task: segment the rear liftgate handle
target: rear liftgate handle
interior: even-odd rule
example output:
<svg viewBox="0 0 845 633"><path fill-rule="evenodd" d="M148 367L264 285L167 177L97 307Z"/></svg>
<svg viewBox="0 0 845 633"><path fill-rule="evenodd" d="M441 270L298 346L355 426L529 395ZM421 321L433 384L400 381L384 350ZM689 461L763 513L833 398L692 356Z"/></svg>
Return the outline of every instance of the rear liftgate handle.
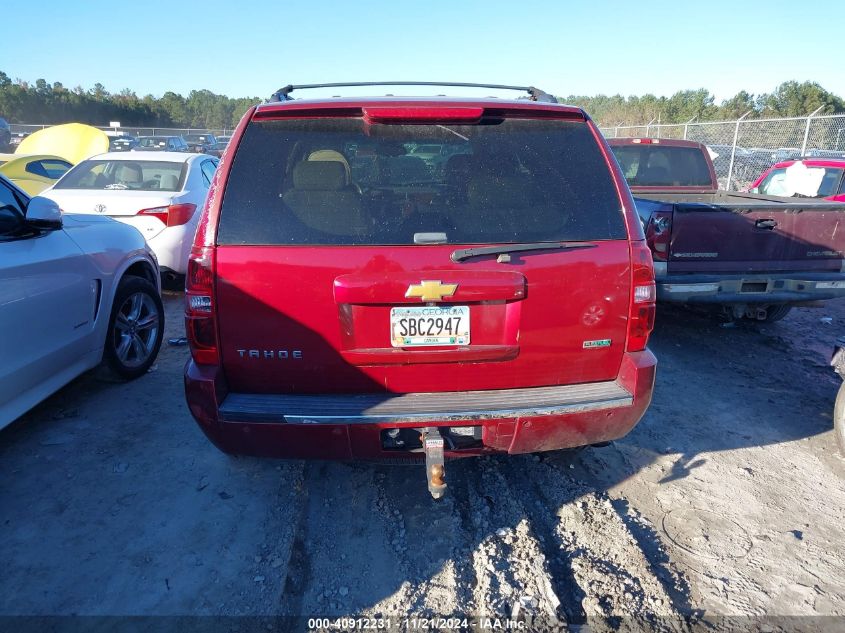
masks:
<svg viewBox="0 0 845 633"><path fill-rule="evenodd" d="M444 450L444 439L436 427L427 427L422 433L422 441L425 453L425 462L428 487L430 493L434 499L441 499L445 494L447 485L444 481L445 473Z"/></svg>

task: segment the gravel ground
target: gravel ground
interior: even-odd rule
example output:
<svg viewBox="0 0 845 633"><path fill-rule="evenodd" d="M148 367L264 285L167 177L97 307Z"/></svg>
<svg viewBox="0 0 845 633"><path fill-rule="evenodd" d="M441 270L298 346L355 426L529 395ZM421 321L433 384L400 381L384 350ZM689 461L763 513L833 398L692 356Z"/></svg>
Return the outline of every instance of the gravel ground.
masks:
<svg viewBox="0 0 845 633"><path fill-rule="evenodd" d="M660 361L654 402L640 425L627 437L607 447L529 456L485 458L448 463L449 495L438 504L429 499L421 467L352 463L277 461L227 457L208 444L185 409L181 381L187 348L165 346L153 371L134 383L120 384L95 371L79 379L0 433L0 614L5 615L429 615L487 614L528 620L536 630L589 621L591 630L634 627L635 622L668 631L716 616L845 616L845 544L840 537L845 513L845 465L831 432L831 413L839 379L827 365L834 338L845 330L845 301L819 309L798 309L778 324L724 327L710 318L678 310L661 309L652 346ZM168 338L181 334L181 296L167 294ZM841 620L807 620L815 628Z"/></svg>

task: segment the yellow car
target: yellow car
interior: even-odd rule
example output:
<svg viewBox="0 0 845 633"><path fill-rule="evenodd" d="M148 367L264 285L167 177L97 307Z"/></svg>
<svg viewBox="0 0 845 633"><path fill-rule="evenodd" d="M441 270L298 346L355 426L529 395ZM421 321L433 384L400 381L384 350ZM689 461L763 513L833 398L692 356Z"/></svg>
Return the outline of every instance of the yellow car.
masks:
<svg viewBox="0 0 845 633"><path fill-rule="evenodd" d="M74 165L61 157L45 154L32 154L28 155L12 154L0 154L0 174L2 174L31 196L35 196L53 184L67 171Z"/></svg>

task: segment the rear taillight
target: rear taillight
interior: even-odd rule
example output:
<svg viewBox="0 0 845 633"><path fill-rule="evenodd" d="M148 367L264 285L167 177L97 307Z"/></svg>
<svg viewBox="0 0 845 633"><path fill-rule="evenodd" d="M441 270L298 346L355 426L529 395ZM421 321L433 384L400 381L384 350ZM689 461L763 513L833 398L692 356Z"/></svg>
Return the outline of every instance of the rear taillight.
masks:
<svg viewBox="0 0 845 633"><path fill-rule="evenodd" d="M189 203L183 203L140 210L137 215L149 216L157 218L168 227L183 225L187 223L193 216L197 205Z"/></svg>
<svg viewBox="0 0 845 633"><path fill-rule="evenodd" d="M654 260L663 261L667 261L670 247L672 222L672 212L655 212L651 217L645 227L646 242L651 250Z"/></svg>
<svg viewBox="0 0 845 633"><path fill-rule="evenodd" d="M215 293L216 263L216 230L222 186L229 174L230 162L224 159L213 175L203 209L200 213L192 247L188 260L186 279L186 296L185 317L186 335L193 361L199 365L219 365L221 358L217 324L217 307ZM254 105L242 117L231 140L232 147L236 147L256 110Z"/></svg>
<svg viewBox="0 0 845 633"><path fill-rule="evenodd" d="M631 245L632 277L632 286L629 312L628 337L626 349L630 352L641 351L646 348L649 336L654 326L656 307L656 290L653 266L652 255L647 244L641 241L633 241Z"/></svg>
<svg viewBox="0 0 845 633"><path fill-rule="evenodd" d="M186 280L186 313L185 317L186 333L192 357L197 364L219 364L219 354L216 327L216 316L213 287L214 261L214 248L195 244L192 248L188 261Z"/></svg>

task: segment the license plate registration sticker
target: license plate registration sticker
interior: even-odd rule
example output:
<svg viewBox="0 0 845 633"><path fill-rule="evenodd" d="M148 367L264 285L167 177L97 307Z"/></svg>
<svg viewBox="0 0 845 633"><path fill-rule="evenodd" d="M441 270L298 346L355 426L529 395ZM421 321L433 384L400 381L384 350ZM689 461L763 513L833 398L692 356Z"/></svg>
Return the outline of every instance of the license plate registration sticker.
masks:
<svg viewBox="0 0 845 633"><path fill-rule="evenodd" d="M468 345L470 341L470 306L450 306L395 307L390 310L390 338L393 347L450 346L459 346Z"/></svg>

